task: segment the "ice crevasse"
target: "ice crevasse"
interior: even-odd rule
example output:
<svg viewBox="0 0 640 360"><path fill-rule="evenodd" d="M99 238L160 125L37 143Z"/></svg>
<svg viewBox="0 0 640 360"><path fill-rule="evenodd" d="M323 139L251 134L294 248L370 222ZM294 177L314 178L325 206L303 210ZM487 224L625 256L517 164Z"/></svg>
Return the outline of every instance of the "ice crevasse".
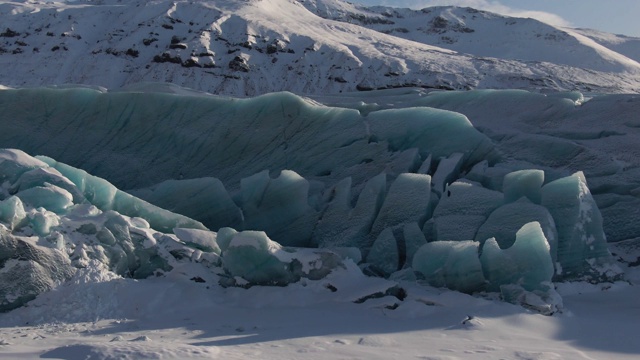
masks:
<svg viewBox="0 0 640 360"><path fill-rule="evenodd" d="M21 151L8 149L0 151L0 225L2 274L1 310L10 310L59 283L90 262L97 262L119 275L140 278L167 273L183 262L194 262L215 273L223 286L285 285L303 278L321 279L334 269L356 263L365 274L396 278L410 273L431 284L466 292L500 291L505 299L516 301L536 296L544 300L553 296L551 281L578 278L597 280L618 275L607 247L600 213L581 172L546 182L544 170L513 169L501 179L502 188L482 186L473 167L484 160L492 164L501 161L490 140L459 113L423 108L378 111L363 115L354 110L325 107L288 94L273 94L253 99L232 99L151 94L106 93L84 89L32 89L0 91L0 103L3 127L12 113L23 125L6 127L1 143L45 155L33 157ZM19 109L30 95L52 106L45 111ZM44 125L48 128L63 129L71 122L74 131L39 132L29 141L28 132ZM105 180L76 168L74 164L111 179L130 190L126 193ZM86 145L85 140L101 144L84 153L68 149ZM142 173L138 161L149 164ZM27 281L24 273L38 274Z"/></svg>

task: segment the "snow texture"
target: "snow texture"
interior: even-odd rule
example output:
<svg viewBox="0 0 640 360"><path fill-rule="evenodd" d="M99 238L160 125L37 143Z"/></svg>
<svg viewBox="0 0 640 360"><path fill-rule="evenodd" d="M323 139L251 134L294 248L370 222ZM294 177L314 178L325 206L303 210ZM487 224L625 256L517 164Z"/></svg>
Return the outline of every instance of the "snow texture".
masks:
<svg viewBox="0 0 640 360"><path fill-rule="evenodd" d="M438 7L415 10L380 7L368 8L336 0L187 1L99 0L54 2L19 1L3 2L0 11L0 77L4 85L14 87L69 84L82 84L93 87L144 89L140 83L168 82L205 92L245 97L286 90L301 94L324 94L348 91L418 86L440 89L511 88L628 93L639 91L640 67L634 45L638 40L557 27L529 18L514 18L468 8ZM167 86L163 91L187 93Z"/></svg>

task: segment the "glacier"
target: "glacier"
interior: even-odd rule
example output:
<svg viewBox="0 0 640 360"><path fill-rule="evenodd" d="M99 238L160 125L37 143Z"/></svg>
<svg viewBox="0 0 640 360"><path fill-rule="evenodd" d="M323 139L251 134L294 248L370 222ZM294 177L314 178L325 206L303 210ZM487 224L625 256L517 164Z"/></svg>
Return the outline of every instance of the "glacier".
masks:
<svg viewBox="0 0 640 360"><path fill-rule="evenodd" d="M616 197L635 197L635 167L616 152L636 137L630 111L622 107L615 136L592 127L589 134L570 125L582 108L618 102L634 107L633 97L603 96L586 101L573 93L548 96L518 91L434 92L392 91L397 107L376 103L386 95L377 91L359 96L372 105L362 112L349 94L340 100L328 97L314 100L280 92L246 100L191 93L121 92L82 88L36 88L0 90L0 144L8 148L0 151L0 230L7 281L0 295L3 311L18 307L96 262L120 276L143 278L167 274L187 262L214 274L222 286L286 285L293 282L322 279L338 268L358 269L364 274L417 281L470 293L488 291L499 292L503 298L551 314L560 307L552 282L570 280L604 281L619 278L621 274L607 246L608 232L635 234L634 223L622 229L607 228L607 207L601 215L599 202ZM561 136L544 135L550 145L542 156L521 147L559 127ZM503 103L494 119L482 118L483 107ZM520 106L544 107L546 117L520 112ZM596 123L595 115L585 121Z"/></svg>

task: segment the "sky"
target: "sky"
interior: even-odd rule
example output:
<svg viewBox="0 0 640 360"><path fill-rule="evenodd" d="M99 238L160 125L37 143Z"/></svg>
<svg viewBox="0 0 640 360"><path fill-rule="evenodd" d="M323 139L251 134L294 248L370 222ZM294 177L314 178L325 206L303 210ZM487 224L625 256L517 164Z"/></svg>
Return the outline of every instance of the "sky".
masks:
<svg viewBox="0 0 640 360"><path fill-rule="evenodd" d="M438 5L447 5L466 6L512 16L535 18L556 25L596 29L607 32L640 37L640 0L349 0L350 2L371 5L383 5L400 7L421 8Z"/></svg>

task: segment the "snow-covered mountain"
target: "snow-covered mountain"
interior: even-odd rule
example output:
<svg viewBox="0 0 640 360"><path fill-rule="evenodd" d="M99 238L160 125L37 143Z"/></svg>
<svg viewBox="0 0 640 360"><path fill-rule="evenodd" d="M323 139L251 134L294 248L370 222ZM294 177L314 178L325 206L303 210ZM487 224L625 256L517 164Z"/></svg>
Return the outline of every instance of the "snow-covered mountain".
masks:
<svg viewBox="0 0 640 360"><path fill-rule="evenodd" d="M311 94L393 87L417 86L452 89L495 88L557 89L602 92L637 92L640 88L640 65L635 61L576 31L558 28L530 19L511 18L467 8L437 7L419 11L379 7L366 8L337 0L168 1L116 0L54 2L22 1L0 2L0 16L3 25L0 35L0 83L9 86L30 86L68 83L96 85L114 88L141 82L169 82L203 91L239 96L247 96L282 90Z"/></svg>
<svg viewBox="0 0 640 360"><path fill-rule="evenodd" d="M590 29L573 29L573 31L589 38L598 43L627 57L636 61L640 61L640 38L608 33Z"/></svg>
<svg viewBox="0 0 640 360"><path fill-rule="evenodd" d="M635 71L640 65L635 61L636 57L628 58L607 47L621 41L601 42L589 36L588 30L578 31L572 29L556 27L531 18L514 18L467 7L439 6L417 10L382 7L363 8L336 0L308 0L303 2L311 11L322 17L356 24L405 39L436 46L479 57L484 57L523 61L545 62L606 72ZM599 32L592 32L602 38L615 35Z"/></svg>

